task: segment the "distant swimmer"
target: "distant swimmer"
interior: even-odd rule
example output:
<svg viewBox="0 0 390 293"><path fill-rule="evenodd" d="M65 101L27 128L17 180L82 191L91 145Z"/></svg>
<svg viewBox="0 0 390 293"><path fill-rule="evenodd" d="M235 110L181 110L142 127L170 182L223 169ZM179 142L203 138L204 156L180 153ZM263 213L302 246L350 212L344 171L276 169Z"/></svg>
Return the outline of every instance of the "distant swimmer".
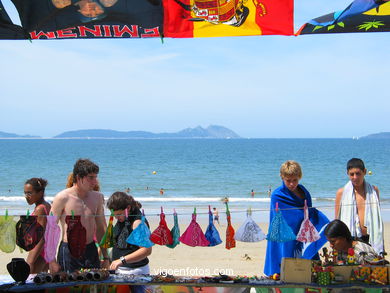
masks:
<svg viewBox="0 0 390 293"><path fill-rule="evenodd" d="M254 190L252 188L251 193L251 197L253 198L255 194Z"/></svg>
<svg viewBox="0 0 390 293"><path fill-rule="evenodd" d="M131 190L128 186L125 190L126 193L130 193Z"/></svg>
<svg viewBox="0 0 390 293"><path fill-rule="evenodd" d="M164 189L162 187L160 190L160 195L164 195Z"/></svg>
<svg viewBox="0 0 390 293"><path fill-rule="evenodd" d="M214 217L213 219L214 225L216 221L217 222L219 226L220 222L219 224L219 214L217 209L215 208L217 207L213 207L213 212L212 212Z"/></svg>
<svg viewBox="0 0 390 293"><path fill-rule="evenodd" d="M272 192L271 186L270 184L267 192L269 197L270 197Z"/></svg>

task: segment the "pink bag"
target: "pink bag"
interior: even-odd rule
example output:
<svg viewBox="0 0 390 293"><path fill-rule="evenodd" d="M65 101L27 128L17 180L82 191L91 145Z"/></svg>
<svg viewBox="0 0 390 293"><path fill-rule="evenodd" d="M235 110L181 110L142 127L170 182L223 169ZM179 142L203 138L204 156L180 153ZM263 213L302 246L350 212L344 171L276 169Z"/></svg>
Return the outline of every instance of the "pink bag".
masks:
<svg viewBox="0 0 390 293"><path fill-rule="evenodd" d="M57 217L53 215L48 215L47 218L46 228L44 236L45 241L44 246L44 258L47 263L49 263L55 259L57 246L59 242L61 232L60 228L57 223Z"/></svg>
<svg viewBox="0 0 390 293"><path fill-rule="evenodd" d="M305 199L304 208L304 219L302 222L299 232L298 232L296 240L300 241L301 242L314 242L320 239L320 236L317 230L314 226L310 221L308 213L308 209L307 202Z"/></svg>
<svg viewBox="0 0 390 293"><path fill-rule="evenodd" d="M196 221L196 209L195 209L193 214L192 215L192 220L190 224L187 228L185 232L183 233L179 239L180 241L181 242L185 244L193 247L198 246L208 246L209 242L206 238L201 228L197 222Z"/></svg>

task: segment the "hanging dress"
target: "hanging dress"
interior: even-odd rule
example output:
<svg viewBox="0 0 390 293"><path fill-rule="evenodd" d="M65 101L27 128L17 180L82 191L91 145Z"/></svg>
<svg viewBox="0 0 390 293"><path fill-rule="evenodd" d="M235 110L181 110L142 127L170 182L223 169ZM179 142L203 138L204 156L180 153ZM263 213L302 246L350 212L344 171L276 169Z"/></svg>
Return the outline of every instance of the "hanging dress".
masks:
<svg viewBox="0 0 390 293"><path fill-rule="evenodd" d="M161 245L167 245L167 244L171 245L173 242L172 236L170 231L167 226L167 224L165 220L165 215L163 212L163 208L161 207L160 221L159 225L152 233L150 237L150 239L153 243Z"/></svg>
<svg viewBox="0 0 390 293"><path fill-rule="evenodd" d="M308 211L307 201L305 199L304 208L304 220L303 220L299 231L297 235L296 240L306 243L307 242L314 242L320 239L320 236L317 230L311 222L309 218Z"/></svg>
<svg viewBox="0 0 390 293"><path fill-rule="evenodd" d="M222 243L218 230L216 228L213 223L213 217L210 206L209 207L209 224L205 233L205 235L206 239L210 242L209 246L215 246L221 243Z"/></svg>
<svg viewBox="0 0 390 293"><path fill-rule="evenodd" d="M68 215L64 218L67 225L67 238L68 242L69 250L71 254L74 258L79 258L83 256L85 252L86 246L86 229L82 226L81 219L81 215Z"/></svg>
<svg viewBox="0 0 390 293"><path fill-rule="evenodd" d="M175 248L179 243L180 245L180 239L179 241L180 235L180 230L178 222L178 217L176 212L174 209L174 215L173 213L174 219L174 225L170 232L171 232L172 240L173 238L173 242L171 245L167 244L169 245L165 245L170 248Z"/></svg>
<svg viewBox="0 0 390 293"><path fill-rule="evenodd" d="M278 203L276 203L275 214L274 218L270 224L268 233L267 238L267 240L277 242L286 242L291 241L296 239L296 236L284 218L281 212L278 207Z"/></svg>
<svg viewBox="0 0 390 293"><path fill-rule="evenodd" d="M258 242L263 240L266 239L266 236L261 229L255 222L252 218L251 215L251 210L249 209L247 213L247 217L243 224L240 227L236 232L234 238L239 241L246 242Z"/></svg>
<svg viewBox="0 0 390 293"><path fill-rule="evenodd" d="M1 250L6 253L10 253L14 251L15 250L16 236L16 223L14 220L13 216L9 216L7 210L5 216L0 216L0 250Z"/></svg>
<svg viewBox="0 0 390 293"><path fill-rule="evenodd" d="M148 248L153 246L154 244L150 239L151 233L148 227L145 222L145 217L143 214L141 218L141 223L133 230L127 239L127 243L141 247L143 247Z"/></svg>
<svg viewBox="0 0 390 293"><path fill-rule="evenodd" d="M183 233L179 239L180 241L181 242L185 244L193 247L198 246L208 246L210 243L206 238L202 231L201 227L199 225L196 221L196 209L194 209L194 213L192 214L192 218L191 222L184 233Z"/></svg>
<svg viewBox="0 0 390 293"><path fill-rule="evenodd" d="M227 201L226 204L226 209L227 221L226 238L226 242L225 246L228 250L235 247L236 245L236 243L234 237L235 232L234 229L231 224L231 217Z"/></svg>
<svg viewBox="0 0 390 293"><path fill-rule="evenodd" d="M50 263L51 261L55 260L57 247L60 239L61 230L57 223L57 216L52 215L48 215L47 218L46 227L44 235L45 242L44 243L44 249L43 256L46 262L46 263Z"/></svg>

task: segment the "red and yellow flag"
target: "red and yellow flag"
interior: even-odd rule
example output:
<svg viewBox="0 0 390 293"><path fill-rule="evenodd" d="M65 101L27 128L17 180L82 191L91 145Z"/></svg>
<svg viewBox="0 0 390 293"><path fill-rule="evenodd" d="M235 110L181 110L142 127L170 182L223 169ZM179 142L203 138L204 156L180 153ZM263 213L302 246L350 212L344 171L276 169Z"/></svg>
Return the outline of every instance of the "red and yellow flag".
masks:
<svg viewBox="0 0 390 293"><path fill-rule="evenodd" d="M164 36L176 38L209 37L243 36L260 35L293 35L293 0L164 0Z"/></svg>

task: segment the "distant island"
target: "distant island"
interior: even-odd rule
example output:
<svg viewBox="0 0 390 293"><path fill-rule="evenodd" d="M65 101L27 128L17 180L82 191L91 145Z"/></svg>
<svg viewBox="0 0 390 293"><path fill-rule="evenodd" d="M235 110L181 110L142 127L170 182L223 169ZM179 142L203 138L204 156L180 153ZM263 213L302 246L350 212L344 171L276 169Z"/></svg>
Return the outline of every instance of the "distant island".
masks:
<svg viewBox="0 0 390 293"><path fill-rule="evenodd" d="M359 138L361 139L390 139L390 132L381 132L379 133L372 134L365 136Z"/></svg>
<svg viewBox="0 0 390 293"><path fill-rule="evenodd" d="M180 138L240 138L240 136L231 130L225 127L221 126L213 125L208 126L210 127L204 128L200 126L193 128L187 128L175 133L155 133L143 131L121 131L98 129L81 130L69 131L65 132L54 137L55 138L102 138L133 139L154 139L163 138L167 139Z"/></svg>
<svg viewBox="0 0 390 293"><path fill-rule="evenodd" d="M39 136L25 135L19 135L17 134L4 132L0 131L0 138L40 138Z"/></svg>
<svg viewBox="0 0 390 293"><path fill-rule="evenodd" d="M216 138L224 139L235 138L242 138L233 131L223 126L211 125L206 128L200 126L193 128L187 128L175 133L155 133L144 131L121 131L101 129L77 130L64 132L53 137L57 139L91 139L95 138L112 139L160 139L197 138L201 139ZM37 136L23 135L19 135L11 133L1 132L0 130L0 138L41 138Z"/></svg>

